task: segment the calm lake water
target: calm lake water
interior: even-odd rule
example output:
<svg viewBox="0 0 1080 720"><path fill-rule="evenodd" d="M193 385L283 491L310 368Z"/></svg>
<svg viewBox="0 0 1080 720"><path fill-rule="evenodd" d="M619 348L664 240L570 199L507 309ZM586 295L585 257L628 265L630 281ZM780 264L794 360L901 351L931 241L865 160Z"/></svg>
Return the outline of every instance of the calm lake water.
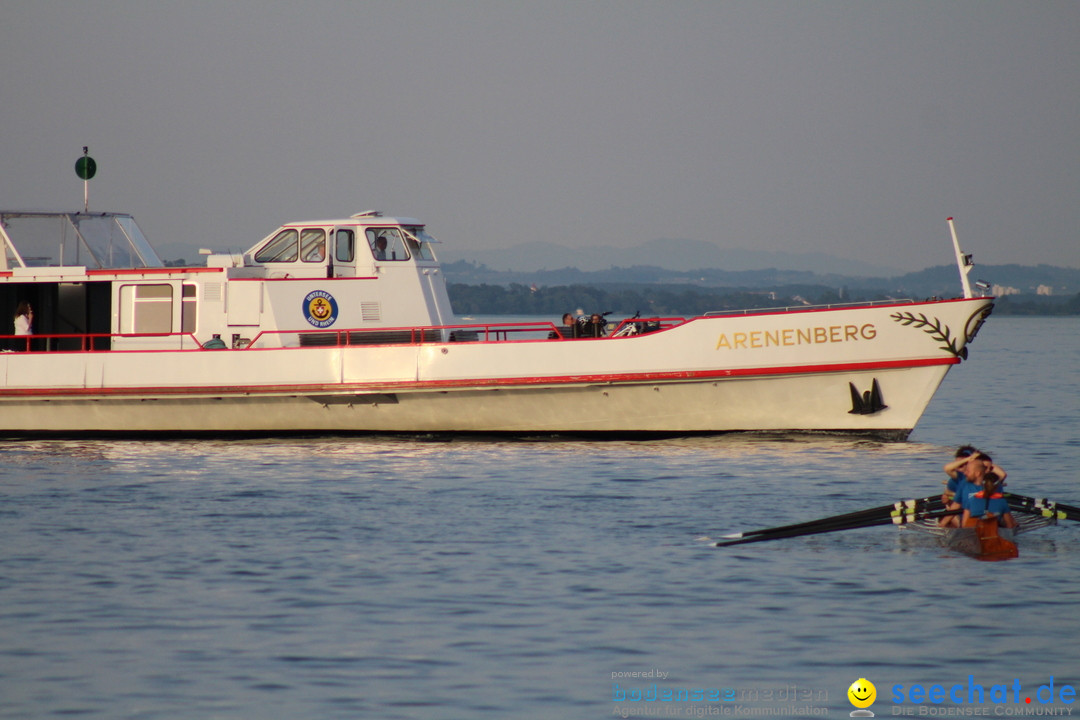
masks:
<svg viewBox="0 0 1080 720"><path fill-rule="evenodd" d="M1012 491L1080 504L1080 320L991 318L971 348L971 359L952 371L910 440L902 444L831 438L730 436L665 440L587 442L570 438L495 440L430 437L296 438L249 441L1 441L0 455L0 718L601 718L636 714L655 717L848 717L848 685L863 677L877 686L876 716L983 708L990 716L1063 709L1061 691L1080 685L1080 524L1048 528L1022 538L1019 560L986 564L945 551L931 539L882 527L731 548L712 548L702 537L846 512L939 491L942 465L958 444L984 446L1009 472ZM895 703L894 694L937 685L985 688L982 704ZM684 689L687 700L650 699ZM1055 704L1042 704L1052 681Z"/></svg>

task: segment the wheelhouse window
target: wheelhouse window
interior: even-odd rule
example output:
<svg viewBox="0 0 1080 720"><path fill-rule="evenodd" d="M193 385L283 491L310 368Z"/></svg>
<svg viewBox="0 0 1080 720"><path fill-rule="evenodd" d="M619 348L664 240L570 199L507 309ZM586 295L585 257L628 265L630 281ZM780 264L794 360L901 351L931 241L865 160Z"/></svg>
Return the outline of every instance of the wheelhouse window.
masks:
<svg viewBox="0 0 1080 720"><path fill-rule="evenodd" d="M173 332L173 286L166 284L139 284L137 285L125 285L120 288L120 333L125 334L167 334Z"/></svg>
<svg viewBox="0 0 1080 720"><path fill-rule="evenodd" d="M326 256L326 232L321 228L309 228L302 230L300 236L301 258L304 262L321 262L325 260Z"/></svg>
<svg viewBox="0 0 1080 720"><path fill-rule="evenodd" d="M410 256L401 232L396 228L371 228L366 231L367 240L373 256L376 260L399 261L408 260Z"/></svg>
<svg viewBox="0 0 1080 720"><path fill-rule="evenodd" d="M411 226L404 228L407 243L410 250L414 256L421 260L432 261L436 260L433 250L433 243L438 242L434 237L427 233L422 226Z"/></svg>
<svg viewBox="0 0 1080 720"><path fill-rule="evenodd" d="M335 236L335 260L339 262L351 263L354 259L355 247L355 235L353 230L341 228L337 230Z"/></svg>
<svg viewBox="0 0 1080 720"><path fill-rule="evenodd" d="M294 229L285 229L280 232L256 253L254 260L260 263L271 263L296 262L298 257L298 231Z"/></svg>

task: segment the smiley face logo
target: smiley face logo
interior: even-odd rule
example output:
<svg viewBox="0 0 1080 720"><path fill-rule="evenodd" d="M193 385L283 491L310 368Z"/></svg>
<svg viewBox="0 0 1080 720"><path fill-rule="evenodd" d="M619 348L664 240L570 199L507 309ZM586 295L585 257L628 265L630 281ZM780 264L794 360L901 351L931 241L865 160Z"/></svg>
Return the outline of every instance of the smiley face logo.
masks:
<svg viewBox="0 0 1080 720"><path fill-rule="evenodd" d="M870 681L864 678L860 678L853 683L849 688L847 694L849 700L854 707L862 709L867 708L873 704L876 698L876 688Z"/></svg>

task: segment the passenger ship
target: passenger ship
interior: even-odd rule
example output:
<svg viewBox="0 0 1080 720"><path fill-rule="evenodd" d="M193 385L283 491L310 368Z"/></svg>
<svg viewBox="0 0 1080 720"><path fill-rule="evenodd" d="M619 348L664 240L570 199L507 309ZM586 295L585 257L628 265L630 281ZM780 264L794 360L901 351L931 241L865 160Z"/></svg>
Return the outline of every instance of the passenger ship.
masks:
<svg viewBox="0 0 1080 720"><path fill-rule="evenodd" d="M952 237L965 293L957 299L808 307L624 320L606 337L570 340L556 323L469 324L455 321L433 239L421 221L366 212L348 218L285 224L242 254L206 254L206 267L166 267L128 214L4 212L0 214L0 303L10 318L22 300L33 306L33 335L0 335L0 431L6 434L384 432L568 433L712 433L732 431L826 431L906 439L950 368L962 361L994 301L972 293L966 277L971 264Z"/></svg>

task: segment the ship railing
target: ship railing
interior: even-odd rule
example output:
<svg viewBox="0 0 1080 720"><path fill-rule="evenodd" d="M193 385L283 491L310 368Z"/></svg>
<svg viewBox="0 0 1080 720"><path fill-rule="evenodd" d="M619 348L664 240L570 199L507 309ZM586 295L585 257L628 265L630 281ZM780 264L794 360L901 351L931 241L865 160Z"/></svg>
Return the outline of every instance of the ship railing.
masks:
<svg viewBox="0 0 1080 720"><path fill-rule="evenodd" d="M336 330L269 330L260 332L250 339L234 336L230 345L216 337L204 345L191 333L55 333L24 336L0 335L0 351L31 352L84 352L225 349L259 349L301 347L337 347L383 345L411 345L441 343L495 343L563 339L566 329L551 322L517 322L513 323L470 323L436 326L418 326L340 329ZM672 319L639 319L632 322L656 321L666 326L672 323Z"/></svg>
<svg viewBox="0 0 1080 720"><path fill-rule="evenodd" d="M155 350L200 349L202 346L192 333L126 333L122 334L102 333L55 333L24 335L0 335L0 350L19 352L97 352L131 350Z"/></svg>
<svg viewBox="0 0 1080 720"><path fill-rule="evenodd" d="M0 335L0 350L24 352L81 352L230 349L234 350L309 347L338 347L384 345L413 345L443 343L495 343L568 339L567 328L550 322L483 323L465 323L452 325L298 330L264 330L249 339L234 335L230 344L216 336L203 345L191 332L171 333L56 333L25 336ZM616 324L609 324L607 335L601 338L584 337L579 340L609 339L649 333L677 326L687 321L681 317L654 317L627 318Z"/></svg>
<svg viewBox="0 0 1080 720"><path fill-rule="evenodd" d="M568 339L569 335L566 327L543 321L539 322L472 323L432 326L361 328L349 328L333 330L270 330L260 332L242 347L256 349L291 347L341 347L371 345L409 345L439 343L494 343ZM592 340L644 334L671 328L686 322L686 318L653 316L629 318L609 325L606 334L600 338L588 337L576 338L582 340Z"/></svg>
<svg viewBox="0 0 1080 720"><path fill-rule="evenodd" d="M478 323L443 326L447 333L447 341L452 342L499 342L548 339L553 332L558 332L553 322L535 322L501 323Z"/></svg>
<svg viewBox="0 0 1080 720"><path fill-rule="evenodd" d="M430 326L414 326L367 328L346 328L334 330L285 330L261 331L244 347L253 349L276 347L341 347L371 345L409 345L451 342L501 342L546 339L558 330L552 322L521 322L517 323L478 323Z"/></svg>
<svg viewBox="0 0 1080 720"><path fill-rule="evenodd" d="M533 322L528 323L482 324L444 326L451 331L449 341L465 341L498 342L510 340L571 339L569 327L548 322ZM639 334L674 327L687 321L681 317L664 317L654 316L628 318L620 321L605 324L605 334L599 337L589 336L575 338L582 340L593 340L633 334Z"/></svg>

